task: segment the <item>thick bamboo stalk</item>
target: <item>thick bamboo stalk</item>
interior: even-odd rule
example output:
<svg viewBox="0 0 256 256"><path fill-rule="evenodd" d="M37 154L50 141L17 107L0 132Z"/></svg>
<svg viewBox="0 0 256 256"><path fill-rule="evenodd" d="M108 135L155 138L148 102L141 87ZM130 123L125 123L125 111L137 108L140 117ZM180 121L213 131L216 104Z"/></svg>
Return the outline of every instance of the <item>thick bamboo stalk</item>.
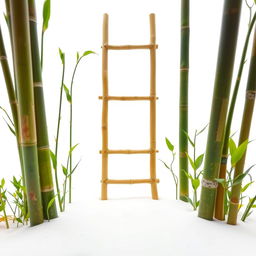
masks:
<svg viewBox="0 0 256 256"><path fill-rule="evenodd" d="M151 150L130 150L126 149L128 150L110 150L102 151L101 149L100 154L147 154L158 153L158 150L153 151Z"/></svg>
<svg viewBox="0 0 256 256"><path fill-rule="evenodd" d="M218 185L214 178L218 178L223 142L225 125L230 89L234 63L239 26L242 1L240 0L225 0L224 5L220 40L216 72L214 89L209 126L208 137L205 158L204 170L203 174L201 196L198 216L205 219L212 220L213 218L214 209L217 185Z"/></svg>
<svg viewBox="0 0 256 256"><path fill-rule="evenodd" d="M112 45L104 44L104 48L108 49L109 50L127 50L144 49L157 49L158 47L158 45L151 43L153 44L145 45Z"/></svg>
<svg viewBox="0 0 256 256"><path fill-rule="evenodd" d="M104 180L108 179L108 155L109 154L105 153L108 149L108 100L105 98L103 98L102 113L102 152L104 152L102 155L102 180ZM104 47L102 47L102 70L103 92L103 97L107 97L108 95L108 50ZM108 14L104 14L103 23L103 39L102 44L103 46L108 44ZM107 200L107 185L106 183L102 183L101 199L103 200Z"/></svg>
<svg viewBox="0 0 256 256"><path fill-rule="evenodd" d="M186 154L188 151L188 140L186 136L185 132L188 132L188 87L189 65L189 37L190 33L189 20L189 0L181 0L181 38L180 61L180 85L179 120L179 179L179 198L183 201L187 201L187 197L189 196L189 186L188 179L185 173L189 172L188 171L188 160Z"/></svg>
<svg viewBox="0 0 256 256"><path fill-rule="evenodd" d="M150 176L152 180L156 180L156 101L155 99L150 101L150 152L151 150L150 159ZM155 98L156 96L156 50L157 49L154 48L150 49L150 96ZM155 14L151 14L149 15L150 21L150 44L155 45L156 41L155 17ZM158 195L156 183L152 183L151 185L152 197L154 200L158 200Z"/></svg>
<svg viewBox="0 0 256 256"><path fill-rule="evenodd" d="M11 21L14 59L14 63L17 85L19 107L18 114L20 130L20 138L24 164L25 175L27 196L28 196L28 207L30 215L30 225L33 226L43 222L43 216L41 196L39 177L36 134L34 106L33 85L32 67L30 45L29 25L28 4L27 0L21 0L17 1L10 1Z"/></svg>
<svg viewBox="0 0 256 256"><path fill-rule="evenodd" d="M108 100L123 101L138 101L153 100L158 99L158 97L152 96L110 96L102 97L104 96L99 96L100 101L101 100L104 99Z"/></svg>
<svg viewBox="0 0 256 256"><path fill-rule="evenodd" d="M154 180L150 179L138 179L122 180L116 180L108 179L103 181L102 182L102 183L109 184L142 184L147 183L151 184L155 183L159 183L159 179Z"/></svg>
<svg viewBox="0 0 256 256"><path fill-rule="evenodd" d="M255 28L253 46L252 50L250 66L248 78L246 91L244 108L243 117L241 125L239 141L239 145L249 138L251 123L253 112L255 100L256 90L256 71L255 73L256 67L256 30ZM241 190L241 182L240 184L234 185L231 190L230 204L227 223L234 225L237 223L237 217L240 198ZM239 175L243 173L246 156L246 151L243 156L239 162L235 165L234 179Z"/></svg>
<svg viewBox="0 0 256 256"><path fill-rule="evenodd" d="M223 148L222 153L220 169L219 174L219 178L224 179L226 178L226 174L228 155L228 147L231 127L235 105L239 88L245 62L247 50L251 33L253 27L255 23L256 17L256 13L255 13L249 26L241 58L238 72L234 89L229 109L225 131ZM220 220L224 220L225 218L224 207L224 202L225 190L221 184L218 184L216 199L215 206L215 218Z"/></svg>
<svg viewBox="0 0 256 256"><path fill-rule="evenodd" d="M37 26L36 9L34 0L29 0L30 35L31 46L32 60L33 74L34 92L35 108L36 124L37 140L38 158L39 168L42 199L44 218L47 219L52 219L57 217L56 203L54 201L47 213L48 204L55 195L52 175L50 153L48 137L47 125L45 109L44 96L42 80L42 75L39 49L38 45Z"/></svg>

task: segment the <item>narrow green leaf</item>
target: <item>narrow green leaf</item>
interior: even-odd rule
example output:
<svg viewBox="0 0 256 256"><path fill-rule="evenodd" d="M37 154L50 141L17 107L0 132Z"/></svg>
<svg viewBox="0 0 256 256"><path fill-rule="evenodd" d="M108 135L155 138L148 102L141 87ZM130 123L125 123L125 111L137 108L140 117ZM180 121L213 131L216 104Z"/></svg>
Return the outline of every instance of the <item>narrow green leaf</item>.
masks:
<svg viewBox="0 0 256 256"><path fill-rule="evenodd" d="M45 32L47 30L49 21L50 20L51 10L51 1L49 0L45 0L43 8L43 32Z"/></svg>
<svg viewBox="0 0 256 256"><path fill-rule="evenodd" d="M48 202L47 209L47 214L48 222L50 218L49 217L49 210L55 201L56 198L58 194L57 194Z"/></svg>
<svg viewBox="0 0 256 256"><path fill-rule="evenodd" d="M3 118L5 123L9 129L11 133L15 136L16 136L16 132L15 132L14 128L11 127L9 123L4 119L6 118Z"/></svg>
<svg viewBox="0 0 256 256"><path fill-rule="evenodd" d="M200 185L200 180L198 179L193 179L192 182L192 186L194 190L198 190L197 189Z"/></svg>
<svg viewBox="0 0 256 256"><path fill-rule="evenodd" d="M69 156L79 144L78 142L77 144L76 144L70 148L69 152Z"/></svg>
<svg viewBox="0 0 256 256"><path fill-rule="evenodd" d="M88 55L91 54L97 54L93 51L85 51L82 56L83 56L83 57Z"/></svg>
<svg viewBox="0 0 256 256"><path fill-rule="evenodd" d="M62 62L63 65L65 62L65 52L64 54L60 48L59 49L59 55Z"/></svg>
<svg viewBox="0 0 256 256"><path fill-rule="evenodd" d="M79 52L77 52L76 55L76 59L78 62L80 55L79 57Z"/></svg>
<svg viewBox="0 0 256 256"><path fill-rule="evenodd" d="M197 157L194 164L195 164L195 167L197 171L198 167L199 169L202 164L204 156L204 154L201 154L201 155Z"/></svg>
<svg viewBox="0 0 256 256"><path fill-rule="evenodd" d="M63 84L64 89L66 96L67 101L70 103L72 102L72 100L71 96L69 92L69 90L65 84Z"/></svg>
<svg viewBox="0 0 256 256"><path fill-rule="evenodd" d="M5 184L5 180L6 179L2 178L1 183L1 187L3 188Z"/></svg>
<svg viewBox="0 0 256 256"><path fill-rule="evenodd" d="M243 187L242 187L241 191L242 193L246 191L250 185L254 183L254 181L252 181L248 183Z"/></svg>
<svg viewBox="0 0 256 256"><path fill-rule="evenodd" d="M237 148L235 143L233 139L231 137L229 140L229 149L231 157L232 157L232 156L234 153L236 149Z"/></svg>
<svg viewBox="0 0 256 256"><path fill-rule="evenodd" d="M196 137L197 136L204 132L205 130L208 126L208 123L203 129L196 133Z"/></svg>
<svg viewBox="0 0 256 256"><path fill-rule="evenodd" d="M160 161L164 164L166 168L170 170L170 168L164 161L160 159Z"/></svg>
<svg viewBox="0 0 256 256"><path fill-rule="evenodd" d="M66 167L62 165L62 170L64 175L67 176L68 172Z"/></svg>
<svg viewBox="0 0 256 256"><path fill-rule="evenodd" d="M226 180L221 178L215 178L215 182L216 181L223 186L224 189L226 186Z"/></svg>
<svg viewBox="0 0 256 256"><path fill-rule="evenodd" d="M190 200L192 199L187 196L184 197L187 199L187 200L192 206L194 209L194 205L192 200Z"/></svg>
<svg viewBox="0 0 256 256"><path fill-rule="evenodd" d="M232 155L231 153L231 163L233 167L234 167L239 160L241 160L241 159L244 155L246 151L248 143L248 140L245 140L244 142L237 147L233 153Z"/></svg>
<svg viewBox="0 0 256 256"><path fill-rule="evenodd" d="M195 146L193 142L189 136L189 134L185 131L183 131L191 145L193 146L191 147L195 147Z"/></svg>
<svg viewBox="0 0 256 256"><path fill-rule="evenodd" d="M53 167L56 172L57 169L57 160L55 155L50 149L50 156L52 161Z"/></svg>
<svg viewBox="0 0 256 256"><path fill-rule="evenodd" d="M196 168L195 164L192 159L187 153L186 151L186 155L189 160L190 164L194 171L196 170Z"/></svg>
<svg viewBox="0 0 256 256"><path fill-rule="evenodd" d="M237 185L241 184L243 180L250 171L254 166L254 165L252 166L251 167L247 169L247 171L241 174L240 174L234 178L234 180L232 184L232 187Z"/></svg>
<svg viewBox="0 0 256 256"><path fill-rule="evenodd" d="M170 151L173 152L174 148L173 144L171 143L167 137L166 136L165 141L167 146Z"/></svg>

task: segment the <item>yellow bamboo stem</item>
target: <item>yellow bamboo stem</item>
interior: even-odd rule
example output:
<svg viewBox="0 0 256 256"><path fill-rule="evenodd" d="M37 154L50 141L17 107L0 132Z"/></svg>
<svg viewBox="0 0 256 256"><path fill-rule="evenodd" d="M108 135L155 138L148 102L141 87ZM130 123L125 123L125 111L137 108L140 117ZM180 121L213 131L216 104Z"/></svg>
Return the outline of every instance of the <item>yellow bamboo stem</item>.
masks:
<svg viewBox="0 0 256 256"><path fill-rule="evenodd" d="M159 183L159 179L151 180L153 179L136 179L122 180L118 180L106 179L108 180L103 180L102 183L109 184L139 184L148 183L152 184L155 183Z"/></svg>
<svg viewBox="0 0 256 256"><path fill-rule="evenodd" d="M156 101L155 99L150 101L150 147L152 151L150 155L150 176L152 180L156 180ZM156 96L156 48L151 48L150 51L150 96L155 98ZM150 19L150 44L155 45L156 41L155 20L155 14L151 14L149 15ZM152 198L156 200L158 199L158 195L156 183L151 183Z"/></svg>
<svg viewBox="0 0 256 256"><path fill-rule="evenodd" d="M130 150L126 149L128 150L108 150L102 151L101 149L100 154L147 154L158 153L158 150Z"/></svg>
<svg viewBox="0 0 256 256"><path fill-rule="evenodd" d="M108 155L109 154L105 153L108 149L108 100L105 99L107 98L103 98L102 117L102 152L104 152L102 155L102 180L104 180L108 179ZM108 95L108 52L106 48L102 46L102 70L103 92L103 97L107 97ZM103 45L109 44L108 43L108 14L104 14L103 23ZM107 185L106 183L102 183L101 199L103 200L107 200Z"/></svg>
<svg viewBox="0 0 256 256"><path fill-rule="evenodd" d="M99 96L100 101L101 100L103 99L108 100L125 101L137 101L152 100L156 100L154 99L158 100L158 97L152 96L104 96L106 97L102 96Z"/></svg>
<svg viewBox="0 0 256 256"><path fill-rule="evenodd" d="M158 47L159 46L153 43L152 44L146 45L110 45L106 44L102 45L105 46L103 47L109 50L127 50L144 49L157 49Z"/></svg>

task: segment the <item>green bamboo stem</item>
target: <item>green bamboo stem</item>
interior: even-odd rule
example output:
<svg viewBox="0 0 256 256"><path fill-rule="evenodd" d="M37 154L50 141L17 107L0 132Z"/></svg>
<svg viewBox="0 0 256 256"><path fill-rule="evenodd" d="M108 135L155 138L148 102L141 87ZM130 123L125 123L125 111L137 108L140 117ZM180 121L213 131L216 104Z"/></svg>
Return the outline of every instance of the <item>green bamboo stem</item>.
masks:
<svg viewBox="0 0 256 256"><path fill-rule="evenodd" d="M57 211L55 202L52 204L47 213L48 204L55 195L52 174L50 153L48 136L46 116L45 110L44 95L42 81L42 73L41 69L39 49L38 45L37 28L37 23L35 1L33 0L29 0L29 10L30 32L33 74L34 92L35 107L36 125L37 140L38 158L40 179L42 198L43 211L45 219L52 219L57 217Z"/></svg>
<svg viewBox="0 0 256 256"><path fill-rule="evenodd" d="M249 41L253 27L255 23L256 17L256 13L255 13L251 21L248 29L244 46L237 76L229 109L226 126L225 130L224 141L221 160L220 170L219 174L219 178L225 179L226 177L227 162L228 156L228 151L229 139L231 127L233 116L235 106L238 92L242 75L246 57ZM220 220L224 220L225 219L224 208L224 202L225 190L221 184L219 184L217 190L216 200L215 207L215 218Z"/></svg>
<svg viewBox="0 0 256 256"><path fill-rule="evenodd" d="M27 0L20 0L18 1L10 1L11 25L14 59L15 75L16 73L17 90L19 106L18 113L20 136L21 147L23 156L27 195L28 203L28 207L30 215L30 225L33 226L43 222L43 216L41 196L39 177L36 133L34 107L33 84L32 68L30 46L28 4Z"/></svg>
<svg viewBox="0 0 256 256"><path fill-rule="evenodd" d="M59 105L58 118L56 135L55 146L55 158L56 162L54 167L55 181L56 185L57 195L60 211L63 212L63 207L61 198L61 194L59 186L58 177L58 150L59 140L60 126L62 107L62 100L64 84L65 68L65 57L64 53L61 53L62 57L61 57L63 69L62 67L62 74L60 92Z"/></svg>
<svg viewBox="0 0 256 256"><path fill-rule="evenodd" d="M253 46L252 50L250 66L247 84L245 99L244 109L242 121L241 125L239 141L239 145L249 138L250 129L254 106L255 101L256 87L256 71L255 73L256 67L256 30L255 28ZM241 183L236 185L232 186L231 192L230 205L228 216L228 224L236 225L241 191ZM246 156L246 151L240 161L236 164L234 174L234 178L243 173Z"/></svg>
<svg viewBox="0 0 256 256"><path fill-rule="evenodd" d="M216 191L218 183L214 179L218 177L223 143L224 133L227 111L234 62L239 26L240 17L242 2L242 0L225 0L224 5L220 40L215 80L214 91L213 95L210 120L209 124L208 137L206 149L202 185L201 196L198 216L205 219L211 220L213 219Z"/></svg>
<svg viewBox="0 0 256 256"><path fill-rule="evenodd" d="M179 124L179 152L180 150L179 159L179 198L183 201L188 201L186 199L189 195L189 184L188 179L185 172L188 172L188 160L186 154L188 151L188 140L184 132L188 132L188 87L189 65L189 36L190 32L189 23L189 0L181 0L181 39L180 62L180 104L179 109L180 107Z"/></svg>

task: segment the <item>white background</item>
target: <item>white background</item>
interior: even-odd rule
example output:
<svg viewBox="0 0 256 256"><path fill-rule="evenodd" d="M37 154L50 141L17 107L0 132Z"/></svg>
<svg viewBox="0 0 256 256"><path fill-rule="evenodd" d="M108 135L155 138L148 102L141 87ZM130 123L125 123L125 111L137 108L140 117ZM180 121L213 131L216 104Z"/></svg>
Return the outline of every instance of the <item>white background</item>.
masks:
<svg viewBox="0 0 256 256"><path fill-rule="evenodd" d="M101 157L98 153L101 147L101 101L97 99L102 93L101 66L101 50L103 13L109 13L109 44L147 44L149 40L149 14L153 12L156 16L156 39L159 46L157 53L157 94L159 98L157 105L157 145L159 152L157 158L170 162L170 156L163 138L168 137L173 143L178 152L179 67L180 21L180 1L154 0L129 1L99 0L91 1L75 0L71 2L64 0L53 0L49 28L45 34L45 49L43 77L50 143L53 150L56 127L62 66L58 53L58 48L65 52L67 65L64 83L69 87L77 51L94 50L97 54L86 57L79 66L74 83L74 144L79 143L79 147L74 152L74 161L82 159L81 165L73 176L74 206L69 206L69 211L75 211L74 215L64 215L68 221L75 221L71 216L82 219L81 212L93 213L95 224L90 232L101 233L96 223L104 225L104 216L111 216L112 221L128 218L118 229L113 231L117 239L125 233L136 220L128 217L135 211L140 217L144 216L150 222L154 218L164 224L167 219L174 216L164 215L162 211L173 211L184 218L189 217L186 225L197 219L188 206L169 201L175 197L175 190L171 176L159 160L157 164L157 176L160 180L158 187L160 200L157 204L149 199L151 194L149 185L109 185L109 199L119 199L106 202L102 211L100 200ZM223 1L208 1L198 0L191 2L189 107L189 133L193 134L194 130L203 128L209 121L209 117L216 65ZM143 149L149 147L149 102L110 102L109 113L109 148L114 149ZM140 50L123 52L119 51L109 53L109 95L147 96L149 92L149 52ZM119 252L125 255L166 255L172 251L166 238L171 230L162 231L158 226L158 233L163 238L156 242L157 235L151 237L143 232L137 239L144 237L138 244L132 242L133 238L124 236L127 241L123 248L134 246L134 250L122 251L122 247L115 251L104 244L99 247L93 241L90 245L93 250L87 255L118 255L113 252ZM138 155L124 156L109 156L109 178L149 178L149 157ZM14 136L11 135L3 120L0 119L0 157L1 165L0 176L9 179L14 175L20 176L19 164ZM60 144L61 163L65 163L68 150L68 104L64 96ZM232 128L233 133L239 129L243 110L244 96L249 63L249 55L244 71ZM236 76L247 28L249 12L244 3L241 20L234 77ZM0 72L0 105L9 110L9 106L2 72ZM0 17L1 24L8 53L11 60L8 34L4 19ZM255 163L255 141L249 147L247 166ZM198 140L198 154L204 153L207 131ZM43 1L37 2L38 16L38 30L41 30L41 17ZM153 243L144 254L136 249ZM256 137L254 120L252 126L251 139ZM2 0L0 6L2 12L5 8ZM219 226L221 233L227 226ZM69 255L86 255L80 253L78 244L78 253ZM251 196L254 196L255 186L251 190ZM156 214L147 216L147 211ZM147 222L142 228L147 231ZM175 255L186 255L176 251ZM95 247L102 251L97 254ZM177 160L174 167L178 170ZM169 208L170 204L178 209ZM122 211L123 207L130 212ZM108 232L104 229L108 240ZM162 246L160 252L157 245ZM0 223L1 231L4 225ZM182 222L178 218L177 223ZM114 228L109 222L110 228ZM251 46L248 51L250 55Z"/></svg>

